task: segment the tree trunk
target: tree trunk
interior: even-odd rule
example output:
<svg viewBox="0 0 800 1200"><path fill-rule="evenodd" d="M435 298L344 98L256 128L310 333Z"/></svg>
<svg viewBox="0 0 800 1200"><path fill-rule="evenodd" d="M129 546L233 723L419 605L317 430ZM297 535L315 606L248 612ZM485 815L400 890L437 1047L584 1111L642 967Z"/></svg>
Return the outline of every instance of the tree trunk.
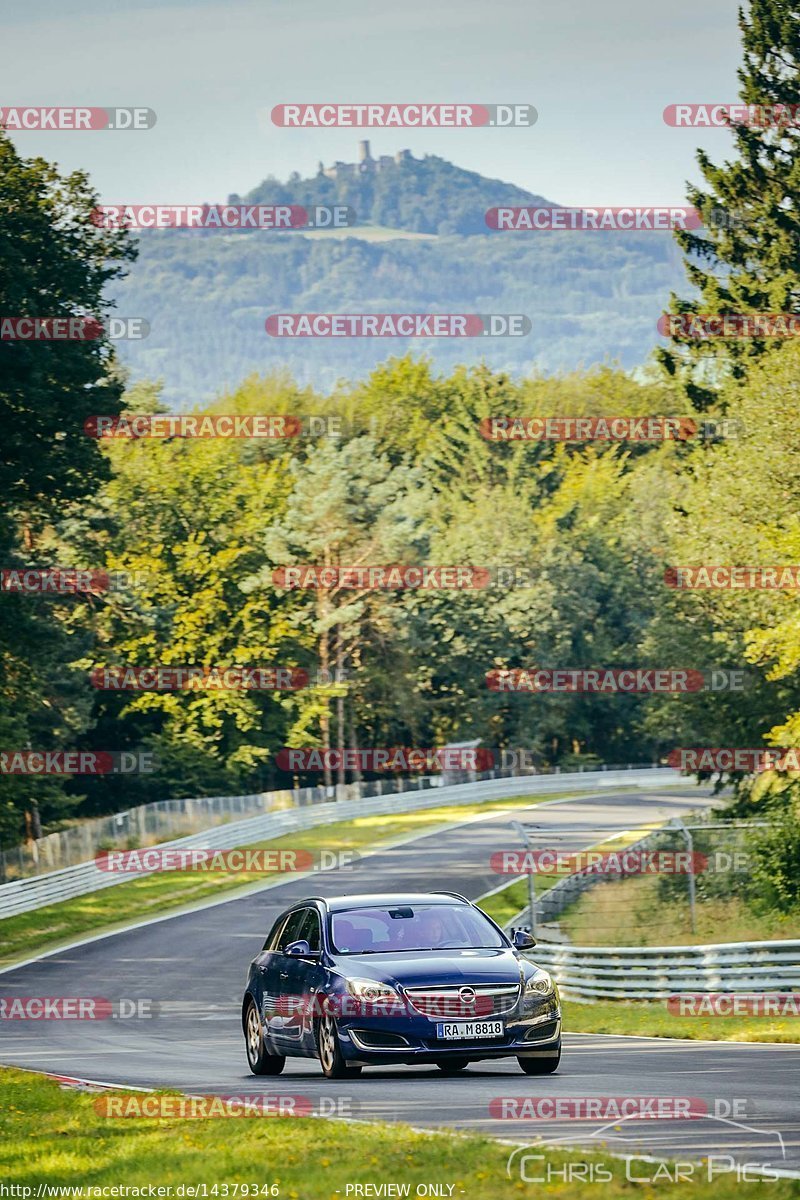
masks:
<svg viewBox="0 0 800 1200"><path fill-rule="evenodd" d="M353 703L348 706L347 713L347 729L349 745L354 747L358 744L354 722ZM357 755L351 773L352 777L352 781L360 783L363 779L363 775Z"/></svg>
<svg viewBox="0 0 800 1200"><path fill-rule="evenodd" d="M349 746L355 747L359 745L359 736L356 724L356 698L353 690L348 687L347 697L346 726ZM361 646L357 637L348 648L347 663L348 661L347 673L348 677L357 676L362 667ZM363 774L358 756L356 756L351 773L351 782L363 783Z"/></svg>
<svg viewBox="0 0 800 1200"><path fill-rule="evenodd" d="M327 788L332 786L332 774L329 761L331 745L330 740L330 717L327 703L320 717L321 738L322 736L324 784ZM326 629L321 633L319 653L321 674L323 679L328 678L330 665L330 631ZM324 595L320 595L318 599L318 609L320 616L324 617L327 604Z"/></svg>
<svg viewBox="0 0 800 1200"><path fill-rule="evenodd" d="M342 785L346 783L344 760L345 738L345 697L343 692L336 697L337 717L337 745L339 752L339 761L337 771L337 783ZM342 684L344 672L344 656L341 637L341 631L337 629L336 658L336 680L337 688Z"/></svg>

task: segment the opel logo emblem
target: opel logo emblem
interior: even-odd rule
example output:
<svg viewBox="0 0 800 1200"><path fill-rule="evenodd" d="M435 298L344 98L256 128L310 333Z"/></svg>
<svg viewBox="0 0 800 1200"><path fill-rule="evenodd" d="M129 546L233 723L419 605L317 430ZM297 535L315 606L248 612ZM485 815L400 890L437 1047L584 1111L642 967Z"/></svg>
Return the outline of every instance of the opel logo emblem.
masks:
<svg viewBox="0 0 800 1200"><path fill-rule="evenodd" d="M466 986L459 989L459 997L464 1004L471 1005L475 1003L476 995L475 989L469 986Z"/></svg>

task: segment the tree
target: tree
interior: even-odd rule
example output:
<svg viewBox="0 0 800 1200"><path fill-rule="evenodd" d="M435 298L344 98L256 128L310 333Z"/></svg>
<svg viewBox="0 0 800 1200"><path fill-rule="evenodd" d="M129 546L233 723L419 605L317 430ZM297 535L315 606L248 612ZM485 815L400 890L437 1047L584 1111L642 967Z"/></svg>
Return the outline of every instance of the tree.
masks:
<svg viewBox="0 0 800 1200"><path fill-rule="evenodd" d="M384 566L405 561L418 562L425 539L419 529L423 484L419 471L401 464L394 467L387 456L378 454L374 438L361 436L339 445L332 439L312 451L305 460L294 458L289 469L294 483L284 514L269 527L264 541L269 565L252 582L252 586L274 589L273 569L295 564L322 567ZM306 713L292 736L295 740L310 727L309 715L318 720L323 751L331 750L329 700L336 694L336 746L342 751L354 722L346 717L347 673L352 668L369 670L371 664L364 662L367 635L384 641L384 657L392 640L391 593L366 587L353 588L336 583L299 592L293 620L307 647L312 644L324 687L310 691L306 701L313 706L313 713ZM326 764L325 784L333 782ZM351 690L364 686L355 678ZM339 769L339 782L344 782L343 768ZM333 692L326 681L335 679Z"/></svg>
<svg viewBox="0 0 800 1200"><path fill-rule="evenodd" d="M696 158L707 186L688 185L688 200L701 212L705 226L702 233L676 229L675 236L684 253L688 281L699 291L699 298L681 299L672 294L671 311L678 314L792 313L800 311L800 158L800 124L793 115L800 100L800 11L796 0L750 0L749 9L738 10L745 59L739 73L741 102L763 111L753 122L731 122L737 158L715 166L705 152L699 151ZM701 411L712 407L716 388L727 373L740 379L753 358L776 346L775 338L698 340L679 332L672 348L660 351L660 359L670 374L683 377L689 397ZM776 116L776 106L783 107L783 116Z"/></svg>
<svg viewBox="0 0 800 1200"><path fill-rule="evenodd" d="M108 338L104 334L84 341L0 340L0 424L4 430L0 455L0 563L4 566L99 565L64 562L47 527L68 504L92 495L109 471L96 443L84 434L83 421L93 413L118 413L123 386ZM102 321L111 307L104 294L107 284L121 275L136 251L125 232L103 230L91 219L98 199L82 171L61 176L56 167L39 158L22 159L5 133L0 129L0 308L3 317L54 318L87 317ZM3 748L65 748L87 724L90 710L89 691L68 664L85 648L85 601L74 598L41 598L0 593L0 734ZM16 835L26 808L50 820L66 807L61 781L22 776L0 776L0 834Z"/></svg>
<svg viewBox="0 0 800 1200"><path fill-rule="evenodd" d="M114 474L91 507L83 506L71 535L79 545L91 545L108 570L129 573L139 585L104 600L94 618L95 643L82 659L83 668L167 665L213 667L296 666L295 647L276 598L245 593L242 585L262 563L261 532L282 508L288 490L282 461L253 454L251 444L240 439L174 439L112 440L105 449ZM283 739L297 700L294 692L212 689L170 691L102 691L97 693L89 745L100 745L111 736L126 749L145 744L156 753L157 774L114 783L114 798L105 786L92 786L91 797L95 809L112 808L122 786L128 788L128 801L140 803L168 795L217 794L265 783L272 748ZM164 410L153 388L138 386L129 394L130 413Z"/></svg>
<svg viewBox="0 0 800 1200"><path fill-rule="evenodd" d="M106 464L95 442L84 434L83 421L94 413L119 413L123 387L107 335L82 341L0 340L0 418L4 432L0 469L0 505L7 519L16 509L30 521L52 514L60 502L90 494L107 474ZM39 158L23 160L0 129L0 309L4 317L62 318L87 316L101 320L113 306L104 294L108 283L124 274L124 264L136 257L136 250L125 231L104 230L92 219L99 200L83 171L60 176L56 167Z"/></svg>
<svg viewBox="0 0 800 1200"><path fill-rule="evenodd" d="M745 380L728 382L720 394L728 412L745 435L720 442L689 460L675 482L680 490L673 495L673 511L665 525L664 540L671 547L664 561L677 565L781 566L800 562L800 492L796 465L800 447L797 414L800 409L800 347L794 344L753 364ZM691 745L796 746L800 743L800 623L796 589L771 590L759 586L672 592L659 606L660 641L694 647L695 656L716 654L718 666L746 668L752 677L745 693L697 697L687 709L694 718Z"/></svg>

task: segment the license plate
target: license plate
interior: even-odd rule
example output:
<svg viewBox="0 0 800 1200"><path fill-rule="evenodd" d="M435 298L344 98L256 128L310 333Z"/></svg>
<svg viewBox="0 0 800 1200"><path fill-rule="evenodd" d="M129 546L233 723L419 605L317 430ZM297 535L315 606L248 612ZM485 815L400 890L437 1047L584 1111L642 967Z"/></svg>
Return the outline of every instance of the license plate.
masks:
<svg viewBox="0 0 800 1200"><path fill-rule="evenodd" d="M504 1026L502 1020L490 1020L488 1021L477 1021L442 1023L437 1023L437 1037L441 1039L456 1040L473 1040L485 1038L495 1038L504 1036Z"/></svg>

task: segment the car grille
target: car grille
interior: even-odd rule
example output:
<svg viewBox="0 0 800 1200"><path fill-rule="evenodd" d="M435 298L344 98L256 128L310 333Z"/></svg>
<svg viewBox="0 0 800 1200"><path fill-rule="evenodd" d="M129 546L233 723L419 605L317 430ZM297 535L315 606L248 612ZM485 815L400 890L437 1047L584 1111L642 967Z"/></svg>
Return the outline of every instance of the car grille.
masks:
<svg viewBox="0 0 800 1200"><path fill-rule="evenodd" d="M482 1018L507 1014L517 1006L520 993L520 985L468 985L463 984L431 987L412 987L403 989L409 1004L417 1011L428 1017L442 1019L455 1018ZM470 998L469 991L474 992L474 998Z"/></svg>

